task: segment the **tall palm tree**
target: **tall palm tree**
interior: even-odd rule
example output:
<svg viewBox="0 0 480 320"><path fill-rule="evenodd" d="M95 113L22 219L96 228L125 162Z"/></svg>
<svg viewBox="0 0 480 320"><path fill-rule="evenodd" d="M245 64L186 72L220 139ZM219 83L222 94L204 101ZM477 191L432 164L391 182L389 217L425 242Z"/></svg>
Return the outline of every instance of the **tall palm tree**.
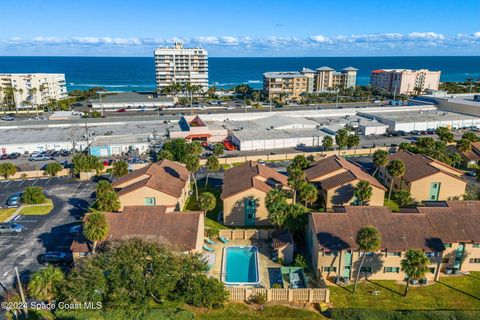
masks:
<svg viewBox="0 0 480 320"><path fill-rule="evenodd" d="M206 167L205 165L207 172L205 186L205 190L206 190L208 185L208 181L210 173L220 170L220 166L218 158L212 155L208 157L206 163Z"/></svg>
<svg viewBox="0 0 480 320"><path fill-rule="evenodd" d="M381 236L377 229L373 226L368 226L360 229L357 234L356 241L359 250L363 252L362 258L356 275L354 286L353 293L355 293L360 275L361 270L363 266L366 256L368 252L374 252L379 250L381 245Z"/></svg>
<svg viewBox="0 0 480 320"><path fill-rule="evenodd" d="M388 165L387 166L387 170L391 177L391 180L389 192L388 201L390 201L393 185L394 179L397 178L401 178L405 173L406 169L404 163L400 160L397 159L390 161Z"/></svg>
<svg viewBox="0 0 480 320"><path fill-rule="evenodd" d="M38 107L36 95L38 89L34 87L30 89L29 90L29 99L31 103L32 103L36 111L36 115L38 118ZM33 103L32 101L33 99Z"/></svg>
<svg viewBox="0 0 480 320"><path fill-rule="evenodd" d="M92 247L92 253L95 254L96 248L99 241L104 241L107 237L110 231L110 227L105 215L103 212L95 212L88 214L85 218L83 225L83 233L86 239L92 242L93 246Z"/></svg>
<svg viewBox="0 0 480 320"><path fill-rule="evenodd" d="M301 200L305 202L305 208L309 204L313 203L317 200L318 196L318 192L316 187L312 184L310 183L304 182L300 188L300 193L299 195Z"/></svg>
<svg viewBox="0 0 480 320"><path fill-rule="evenodd" d="M325 136L322 141L322 154L323 152L323 151L327 151L332 148L333 144L333 138L330 136Z"/></svg>
<svg viewBox="0 0 480 320"><path fill-rule="evenodd" d="M384 150L376 150L373 155L373 162L376 168L373 174L374 177L375 175L379 169L386 166L388 162L388 152Z"/></svg>
<svg viewBox="0 0 480 320"><path fill-rule="evenodd" d="M462 138L463 139L458 140L456 146L457 149L461 152L466 152L471 151L472 147L472 142L471 140Z"/></svg>
<svg viewBox="0 0 480 320"><path fill-rule="evenodd" d="M185 159L185 163L186 167L191 173L192 177L194 181L195 189L196 201L198 201L198 188L197 184L196 175L195 173L200 169L200 165L198 156L193 154L189 154Z"/></svg>
<svg viewBox="0 0 480 320"><path fill-rule="evenodd" d="M46 268L35 272L29 282L28 286L28 290L31 296L36 299L49 302L49 303L56 298L59 292L60 287L64 280L64 275L63 271L59 268L49 264Z"/></svg>
<svg viewBox="0 0 480 320"><path fill-rule="evenodd" d="M295 205L296 201L296 193L297 191L305 181L305 174L303 170L297 167L293 167L286 171L288 171L288 183L289 187L293 190L292 195L293 193L293 202Z"/></svg>
<svg viewBox="0 0 480 320"><path fill-rule="evenodd" d="M418 280L424 277L425 274L429 271L428 267L429 263L429 259L428 259L423 251L417 249L407 250L406 254L405 259L401 261L401 266L407 277L407 282L404 294L405 297L408 292L409 285L411 280Z"/></svg>
<svg viewBox="0 0 480 320"><path fill-rule="evenodd" d="M372 187L368 181L360 181L356 186L354 192L354 194L360 205L366 204L370 200L372 196L372 192L373 188Z"/></svg>

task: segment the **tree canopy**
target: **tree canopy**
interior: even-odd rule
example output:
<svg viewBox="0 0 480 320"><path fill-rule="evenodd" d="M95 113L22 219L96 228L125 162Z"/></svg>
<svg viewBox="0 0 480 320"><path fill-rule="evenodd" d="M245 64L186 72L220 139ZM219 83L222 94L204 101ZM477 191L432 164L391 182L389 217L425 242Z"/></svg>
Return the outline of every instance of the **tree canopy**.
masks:
<svg viewBox="0 0 480 320"><path fill-rule="evenodd" d="M76 154L72 159L73 167L75 174L79 174L81 172L90 172L94 171L99 172L103 169L103 165L99 158L95 156L82 154Z"/></svg>
<svg viewBox="0 0 480 320"><path fill-rule="evenodd" d="M17 172L17 168L16 167L13 163L7 162L3 163L0 163L0 176L4 177L6 179L13 175Z"/></svg>
<svg viewBox="0 0 480 320"><path fill-rule="evenodd" d="M112 174L115 178L119 178L128 174L128 164L126 161L120 160L113 163Z"/></svg>

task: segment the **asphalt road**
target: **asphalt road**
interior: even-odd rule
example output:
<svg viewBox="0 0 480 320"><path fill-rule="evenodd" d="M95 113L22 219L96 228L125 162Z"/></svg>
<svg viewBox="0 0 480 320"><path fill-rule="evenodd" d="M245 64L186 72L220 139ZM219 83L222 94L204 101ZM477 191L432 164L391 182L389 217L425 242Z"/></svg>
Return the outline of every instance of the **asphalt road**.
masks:
<svg viewBox="0 0 480 320"><path fill-rule="evenodd" d="M91 196L96 185L92 182L80 182L67 178L45 178L22 181L0 182L0 203L3 205L10 194L23 191L26 186L31 185L43 187L48 198L53 199L54 207L52 212L45 216L20 216L15 222L23 225L25 229L22 233L16 236L0 236L0 288L9 288L14 280L14 268L18 267L23 282L27 280L30 274L42 267L37 261L37 256L47 251L62 251L69 252L69 248L73 239L69 232L70 227L79 223L79 219L86 210L92 200Z"/></svg>

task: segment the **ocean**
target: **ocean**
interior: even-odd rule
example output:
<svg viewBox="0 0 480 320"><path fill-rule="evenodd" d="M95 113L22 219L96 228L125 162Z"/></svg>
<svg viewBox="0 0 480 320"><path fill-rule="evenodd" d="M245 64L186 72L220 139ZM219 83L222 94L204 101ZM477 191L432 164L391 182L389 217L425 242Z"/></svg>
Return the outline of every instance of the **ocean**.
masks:
<svg viewBox="0 0 480 320"><path fill-rule="evenodd" d="M231 58L209 57L209 83L219 87L228 88L242 83L246 83L255 88L262 88L262 73L269 71L294 71L306 67L313 69L323 66L328 66L338 70L350 66L359 69L357 76L357 84L369 84L369 75L372 70L384 68L397 68L441 70L441 81L463 81L469 78L480 79L480 56L450 57L314 57L262 58ZM34 73L38 72L55 73L65 73L68 90L83 89L100 86L110 91L151 91L155 89L154 61L152 57L0 57L0 73Z"/></svg>

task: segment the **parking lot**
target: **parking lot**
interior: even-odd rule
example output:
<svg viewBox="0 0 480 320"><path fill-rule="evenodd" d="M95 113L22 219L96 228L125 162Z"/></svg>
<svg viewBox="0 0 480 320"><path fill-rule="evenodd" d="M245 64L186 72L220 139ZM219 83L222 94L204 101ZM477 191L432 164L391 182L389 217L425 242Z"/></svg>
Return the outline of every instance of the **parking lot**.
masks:
<svg viewBox="0 0 480 320"><path fill-rule="evenodd" d="M43 187L47 197L53 199L54 209L50 214L43 216L18 216L15 222L23 225L25 229L17 236L0 236L0 287L7 288L14 282L14 268L18 267L23 280L27 279L30 274L42 266L37 261L37 256L47 251L68 251L73 238L69 232L70 227L77 224L92 200L92 196L95 186L94 182L79 182L69 178L44 178L21 181L0 182L0 202L3 206L7 198L13 193L23 191L25 187L33 185Z"/></svg>

